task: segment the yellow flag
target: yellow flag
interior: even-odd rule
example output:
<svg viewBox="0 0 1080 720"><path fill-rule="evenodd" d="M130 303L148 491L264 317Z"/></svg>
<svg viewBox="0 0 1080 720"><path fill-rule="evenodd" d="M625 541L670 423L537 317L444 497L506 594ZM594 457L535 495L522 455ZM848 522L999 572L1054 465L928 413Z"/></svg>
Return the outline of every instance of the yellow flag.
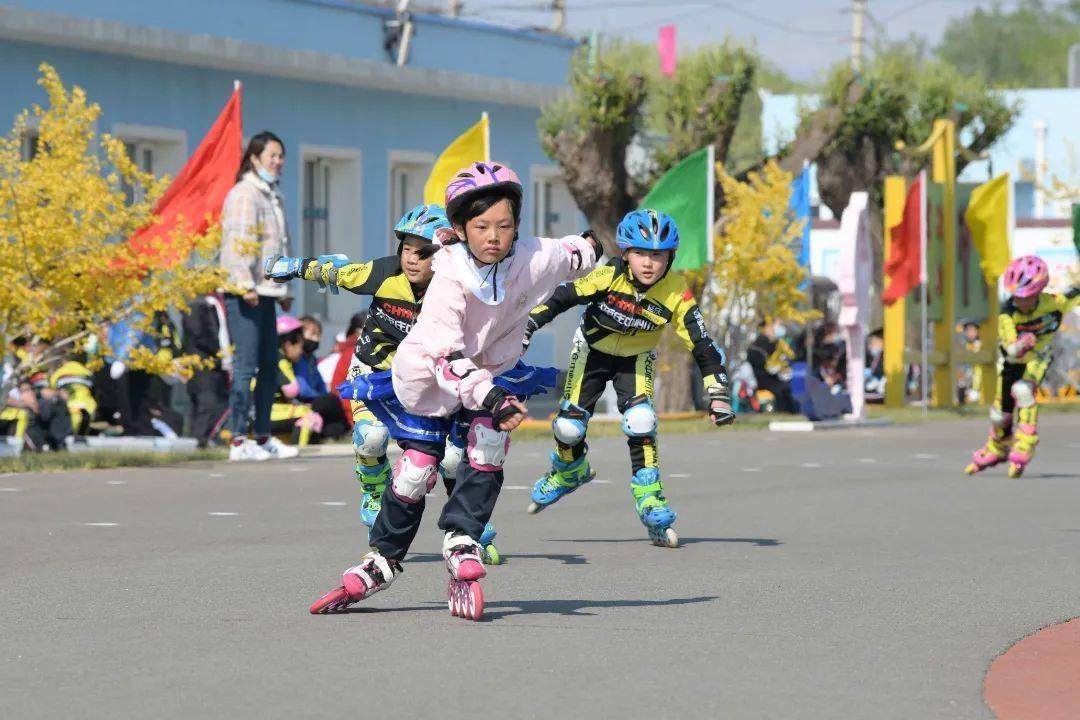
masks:
<svg viewBox="0 0 1080 720"><path fill-rule="evenodd" d="M988 284L995 285L1010 261L1009 226L1010 178L1007 172L978 187L972 192L964 217L970 231L973 243L979 254L981 267Z"/></svg>
<svg viewBox="0 0 1080 720"><path fill-rule="evenodd" d="M489 140L489 122L487 113L483 113L481 120L456 138L438 157L424 187L424 203L443 205L446 188L454 173L472 163L478 161L489 162L490 145Z"/></svg>

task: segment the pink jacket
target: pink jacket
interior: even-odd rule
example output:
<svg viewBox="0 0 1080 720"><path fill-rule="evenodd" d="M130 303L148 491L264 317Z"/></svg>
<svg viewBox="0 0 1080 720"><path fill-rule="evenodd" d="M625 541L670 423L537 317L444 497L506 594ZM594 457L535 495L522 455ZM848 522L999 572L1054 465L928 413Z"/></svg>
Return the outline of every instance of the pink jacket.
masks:
<svg viewBox="0 0 1080 720"><path fill-rule="evenodd" d="M520 356L529 311L544 301L560 283L574 280L590 272L597 262L591 242L577 235L560 239L518 238L513 253L497 265L477 267L462 242L439 250L433 262L434 276L424 296L423 306L414 327L400 345L391 366L395 395L412 414L447 417L462 407L476 411L493 386L493 378L513 367Z"/></svg>

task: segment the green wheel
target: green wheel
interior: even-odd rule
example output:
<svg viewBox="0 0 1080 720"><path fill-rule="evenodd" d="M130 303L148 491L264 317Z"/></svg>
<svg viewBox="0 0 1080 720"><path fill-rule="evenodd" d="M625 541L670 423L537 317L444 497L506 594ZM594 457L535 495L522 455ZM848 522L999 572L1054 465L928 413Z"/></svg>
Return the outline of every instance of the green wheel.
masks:
<svg viewBox="0 0 1080 720"><path fill-rule="evenodd" d="M484 564L491 565L498 565L502 564L502 558L497 549L492 543L484 547L484 554L483 558Z"/></svg>

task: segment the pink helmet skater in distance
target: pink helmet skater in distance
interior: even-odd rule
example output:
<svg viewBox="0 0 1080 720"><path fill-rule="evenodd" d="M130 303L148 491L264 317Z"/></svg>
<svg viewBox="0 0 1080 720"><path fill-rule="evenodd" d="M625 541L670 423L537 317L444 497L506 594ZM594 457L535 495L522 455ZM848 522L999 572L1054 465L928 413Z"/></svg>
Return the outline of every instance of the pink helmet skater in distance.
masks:
<svg viewBox="0 0 1080 720"><path fill-rule="evenodd" d="M277 335L284 335L303 327L302 322L296 318L289 315L279 315L276 319L276 329Z"/></svg>
<svg viewBox="0 0 1080 720"><path fill-rule="evenodd" d="M445 207L447 216L452 219L463 203L476 193L503 187L520 198L522 194L522 185L516 173L508 167L500 163L475 162L457 172L448 184L445 196Z"/></svg>
<svg viewBox="0 0 1080 720"><path fill-rule="evenodd" d="M1045 289L1049 281L1049 272L1048 267L1042 259L1032 255L1027 255L1013 259L1008 265L1004 274L1004 288L1012 297L1027 298L1036 296Z"/></svg>

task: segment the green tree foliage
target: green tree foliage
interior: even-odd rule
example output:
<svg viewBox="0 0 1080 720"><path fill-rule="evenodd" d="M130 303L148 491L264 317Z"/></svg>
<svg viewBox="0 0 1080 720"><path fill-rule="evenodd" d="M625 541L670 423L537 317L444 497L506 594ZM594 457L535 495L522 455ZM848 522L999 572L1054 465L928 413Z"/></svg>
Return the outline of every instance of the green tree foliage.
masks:
<svg viewBox="0 0 1080 720"><path fill-rule="evenodd" d="M1067 57L1069 46L1080 42L1080 0L1073 0L1065 5L1047 3L1042 0L1025 0L1013 10L1006 10L999 2L988 8L978 7L969 14L950 21L936 51L938 57L956 67L963 76L979 76L999 87L1063 87L1067 79Z"/></svg>

